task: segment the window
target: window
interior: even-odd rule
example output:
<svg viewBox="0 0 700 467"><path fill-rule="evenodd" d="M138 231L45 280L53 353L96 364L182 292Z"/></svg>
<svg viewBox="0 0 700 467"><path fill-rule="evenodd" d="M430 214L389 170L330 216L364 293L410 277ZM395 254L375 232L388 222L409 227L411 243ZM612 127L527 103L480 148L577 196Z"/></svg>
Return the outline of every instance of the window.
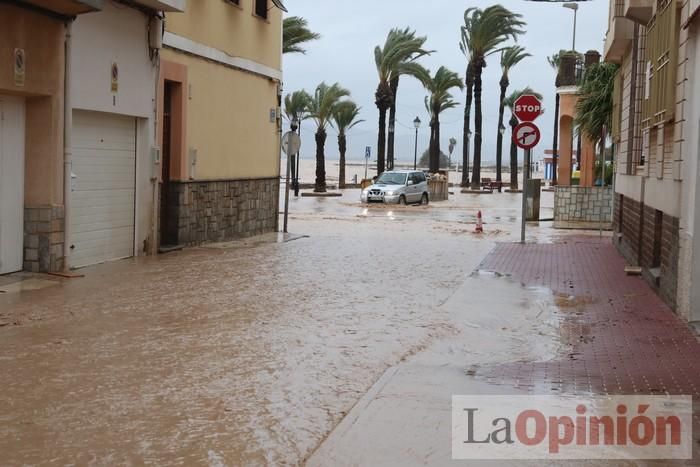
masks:
<svg viewBox="0 0 700 467"><path fill-rule="evenodd" d="M266 19L268 18L268 0L254 0L255 4L254 9L255 15L261 18Z"/></svg>

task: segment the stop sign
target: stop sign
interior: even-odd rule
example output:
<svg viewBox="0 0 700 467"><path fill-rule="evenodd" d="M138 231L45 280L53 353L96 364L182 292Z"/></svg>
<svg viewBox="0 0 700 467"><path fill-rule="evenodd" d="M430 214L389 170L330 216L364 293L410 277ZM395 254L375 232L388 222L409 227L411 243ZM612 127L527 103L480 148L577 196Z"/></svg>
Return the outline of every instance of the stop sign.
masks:
<svg viewBox="0 0 700 467"><path fill-rule="evenodd" d="M533 95L522 95L514 102L514 115L522 122L531 122L538 118L542 111L542 107L541 103L537 97Z"/></svg>

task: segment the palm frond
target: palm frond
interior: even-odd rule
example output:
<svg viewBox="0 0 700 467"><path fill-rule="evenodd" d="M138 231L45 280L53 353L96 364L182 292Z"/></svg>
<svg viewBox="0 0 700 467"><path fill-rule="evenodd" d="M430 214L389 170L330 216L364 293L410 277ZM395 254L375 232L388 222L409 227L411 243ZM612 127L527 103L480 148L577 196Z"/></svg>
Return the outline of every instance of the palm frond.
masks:
<svg viewBox="0 0 700 467"><path fill-rule="evenodd" d="M503 73L504 76L508 77L510 70L525 59L532 56L531 54L526 52L524 47L515 45L504 49L501 54L501 58L500 62Z"/></svg>
<svg viewBox="0 0 700 467"><path fill-rule="evenodd" d="M307 20L301 17L295 16L284 18L283 25L283 53L297 53L306 54L306 49L302 45L312 41L320 39L320 34L314 32L309 29Z"/></svg>
<svg viewBox="0 0 700 467"><path fill-rule="evenodd" d="M293 121L295 119L300 122L308 118L309 118L308 113L309 106L312 98L305 90L299 90L285 96L284 103L284 109L285 115L289 121Z"/></svg>
<svg viewBox="0 0 700 467"><path fill-rule="evenodd" d="M354 101L346 100L338 103L334 108L332 118L339 133L344 134L357 125L365 121L365 120L358 119L361 109Z"/></svg>
<svg viewBox="0 0 700 467"><path fill-rule="evenodd" d="M344 88L338 82L330 86L323 81L316 89L314 95L311 99L309 105L309 117L313 118L319 128L326 128L328 124L332 123L332 118L334 110L344 97L350 97L350 91Z"/></svg>
<svg viewBox="0 0 700 467"><path fill-rule="evenodd" d="M600 141L603 131L612 127L613 102L613 95L615 76L618 71L618 65L607 63L592 64L586 71L580 89L581 96L576 106L576 114L575 121L578 133L584 135L593 141Z"/></svg>

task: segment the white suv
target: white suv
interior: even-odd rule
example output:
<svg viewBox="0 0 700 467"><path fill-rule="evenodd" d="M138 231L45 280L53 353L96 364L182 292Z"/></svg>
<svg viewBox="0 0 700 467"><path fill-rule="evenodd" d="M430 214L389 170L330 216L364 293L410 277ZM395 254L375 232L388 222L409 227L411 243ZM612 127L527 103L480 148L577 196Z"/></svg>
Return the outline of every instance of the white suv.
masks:
<svg viewBox="0 0 700 467"><path fill-rule="evenodd" d="M362 191L361 198L362 203L380 202L390 204L408 204L415 203L428 204L429 200L429 192L427 179L424 172L404 170L398 171L385 172L377 179L375 183Z"/></svg>

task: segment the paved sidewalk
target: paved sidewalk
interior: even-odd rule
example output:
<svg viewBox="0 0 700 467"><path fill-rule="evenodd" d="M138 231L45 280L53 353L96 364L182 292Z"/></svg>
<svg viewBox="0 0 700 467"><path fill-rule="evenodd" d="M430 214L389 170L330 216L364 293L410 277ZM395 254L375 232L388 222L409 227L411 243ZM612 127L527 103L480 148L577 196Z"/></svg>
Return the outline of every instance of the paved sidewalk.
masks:
<svg viewBox="0 0 700 467"><path fill-rule="evenodd" d="M500 244L482 263L481 269L509 275L528 286L543 286L553 291L560 310L562 338L568 350L559 358L545 362L519 363L486 367L477 372L478 377L495 384L509 384L542 392L573 394L656 394L689 395L700 399L700 343L688 326L669 309L642 278L624 275L624 261L611 244L584 237L577 237L560 244Z"/></svg>
<svg viewBox="0 0 700 467"><path fill-rule="evenodd" d="M668 394L700 396L700 343L690 329L667 307L642 278L624 275L624 262L608 238L564 236L557 243L520 245L516 243L500 244L483 260L480 269L446 305L458 332L386 372L308 461L308 466L337 465L446 465L542 465L635 466L698 465L700 417L694 411L694 460L675 462L654 461L488 462L459 462L451 460L451 396L457 394L515 395Z"/></svg>

